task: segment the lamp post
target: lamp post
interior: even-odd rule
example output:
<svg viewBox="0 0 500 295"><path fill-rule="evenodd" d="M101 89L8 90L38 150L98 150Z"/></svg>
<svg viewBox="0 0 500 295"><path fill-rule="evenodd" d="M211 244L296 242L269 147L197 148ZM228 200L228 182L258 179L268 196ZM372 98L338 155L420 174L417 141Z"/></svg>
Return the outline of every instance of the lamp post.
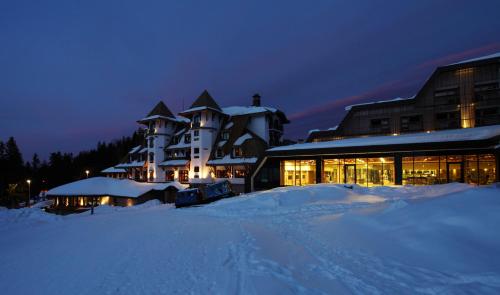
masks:
<svg viewBox="0 0 500 295"><path fill-rule="evenodd" d="M94 213L94 197L91 197L91 215L95 214ZM87 179L88 179L90 171L89 170L85 170L86 175Z"/></svg>
<svg viewBox="0 0 500 295"><path fill-rule="evenodd" d="M31 189L31 180L29 179L25 181L28 183L29 190L27 204L27 205L25 206L30 207Z"/></svg>

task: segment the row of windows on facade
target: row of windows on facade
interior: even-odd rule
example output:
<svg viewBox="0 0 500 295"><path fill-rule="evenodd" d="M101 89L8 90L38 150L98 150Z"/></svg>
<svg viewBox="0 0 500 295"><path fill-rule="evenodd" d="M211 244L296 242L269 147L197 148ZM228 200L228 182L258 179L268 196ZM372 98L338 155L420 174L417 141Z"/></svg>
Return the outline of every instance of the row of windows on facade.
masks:
<svg viewBox="0 0 500 295"><path fill-rule="evenodd" d="M468 119L475 122L474 126L480 126L491 125L500 123L500 111L498 107L490 107L492 108L476 109L475 112L475 119ZM460 121L460 111L454 111L452 112L443 112L435 114L436 124L435 129L459 128L461 126ZM423 131L423 115L413 115L411 116L404 116L400 118L400 131L404 132L407 131ZM380 119L372 119L370 122L370 127L373 132L390 133L391 131L391 118L382 118Z"/></svg>
<svg viewBox="0 0 500 295"><path fill-rule="evenodd" d="M471 155L403 157L402 162L402 184L427 185L454 182L463 182L482 185L494 183L496 176L496 164L494 155L489 154ZM395 169L394 158L390 157L383 158L324 159L322 163L321 182L326 183L352 183L369 186L390 185L395 184ZM316 184L316 160L286 160L281 162L280 169L281 186Z"/></svg>
<svg viewBox="0 0 500 295"><path fill-rule="evenodd" d="M165 153L165 158L169 159L170 158L190 158L190 154L189 150L183 151L185 150L179 150L177 151L169 151ZM233 150L233 157L238 158L245 156L241 147L234 147ZM217 147L215 157L218 158L222 158L224 157L224 153L222 149ZM199 148L193 148L193 154L194 158L199 158L199 154L200 150ZM149 156L149 161L150 163L154 163L154 153L150 151Z"/></svg>

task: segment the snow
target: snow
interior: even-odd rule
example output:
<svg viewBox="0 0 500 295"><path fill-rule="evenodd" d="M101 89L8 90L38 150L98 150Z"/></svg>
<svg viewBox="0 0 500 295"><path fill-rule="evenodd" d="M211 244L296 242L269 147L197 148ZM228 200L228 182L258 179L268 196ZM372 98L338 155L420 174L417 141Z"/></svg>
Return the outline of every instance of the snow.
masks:
<svg viewBox="0 0 500 295"><path fill-rule="evenodd" d="M161 119L179 122L182 123L189 123L190 121L190 120L182 116L175 116L175 118L171 117L164 116L160 115L155 115L147 117L146 117L139 120L138 122L144 122L152 120Z"/></svg>
<svg viewBox="0 0 500 295"><path fill-rule="evenodd" d="M461 184L364 188L358 186L348 189L340 185L321 184L307 187L285 187L223 200L200 207L177 209L172 206L149 202L139 206L122 208L98 206L93 216L87 212L77 215L58 216L45 213L39 209L0 210L0 251L8 254L0 256L0 280L3 294L390 294L498 294L500 290L500 235L498 231L500 203L499 189L494 187L477 187Z"/></svg>
<svg viewBox="0 0 500 295"><path fill-rule="evenodd" d="M168 160L160 163L159 166L187 166L189 160L185 159L179 159L177 160Z"/></svg>
<svg viewBox="0 0 500 295"><path fill-rule="evenodd" d="M414 96L406 98L402 98L400 97L388 100L383 100L371 102L362 103L350 105L346 106L345 109L347 111L351 110L354 107L359 106L363 106L376 104L383 103L399 101L408 100L414 99L416 97L414 94Z"/></svg>
<svg viewBox="0 0 500 295"><path fill-rule="evenodd" d="M222 108L223 112L231 116L236 116L254 114L268 112L274 113L277 112L277 109L271 107L253 106L229 106L231 107L226 107Z"/></svg>
<svg viewBox="0 0 500 295"><path fill-rule="evenodd" d="M309 136L311 133L318 132L321 130L319 129L312 129L308 131Z"/></svg>
<svg viewBox="0 0 500 295"><path fill-rule="evenodd" d="M118 168L122 168L137 167L143 167L145 163L145 161L133 161L129 163L120 163L114 167Z"/></svg>
<svg viewBox="0 0 500 295"><path fill-rule="evenodd" d="M142 146L140 145L138 146L137 146L133 148L129 151L129 154L133 154L135 153L140 149L141 149Z"/></svg>
<svg viewBox="0 0 500 295"><path fill-rule="evenodd" d="M121 168L120 168L111 167L107 168L101 171L101 173L126 173L127 171L125 169Z"/></svg>
<svg viewBox="0 0 500 295"><path fill-rule="evenodd" d="M217 147L222 147L228 142L225 140L221 140L223 141L219 141L217 145L219 146Z"/></svg>
<svg viewBox="0 0 500 295"><path fill-rule="evenodd" d="M247 133L243 135L237 139L236 140L236 141L232 144L236 146L242 145L246 140L252 139L252 135L248 133Z"/></svg>
<svg viewBox="0 0 500 295"><path fill-rule="evenodd" d="M228 165L249 164L254 164L258 161L256 157L244 158L231 158L231 155L227 155L220 159L215 159L207 161L207 165Z"/></svg>
<svg viewBox="0 0 500 295"><path fill-rule="evenodd" d="M338 129L338 125L335 126L327 129L329 131L334 131Z"/></svg>
<svg viewBox="0 0 500 295"><path fill-rule="evenodd" d="M91 178L85 179L66 184L52 189L47 192L47 196L96 196L103 195L136 198L152 190L164 190L169 187L174 187L178 189L182 189L185 187L178 182L156 183L152 183L138 182L127 179L119 179L104 177L93 177Z"/></svg>
<svg viewBox="0 0 500 295"><path fill-rule="evenodd" d="M144 153L148 151L148 149L149 148L145 147L138 152L140 153Z"/></svg>
<svg viewBox="0 0 500 295"><path fill-rule="evenodd" d="M341 147L368 146L376 146L401 144L424 143L450 142L457 141L470 141L487 139L500 135L500 125L491 125L482 127L447 130L430 132L430 133L423 132L410 134L405 134L394 136L377 136L350 138L346 139L320 142L303 143L277 147L267 150L272 152L275 151L296 150L311 149L336 148Z"/></svg>
<svg viewBox="0 0 500 295"><path fill-rule="evenodd" d="M467 63L472 62L489 59L494 58L500 58L500 52L498 52L493 54L492 54L475 58L470 59L457 62L449 65L454 65Z"/></svg>
<svg viewBox="0 0 500 295"><path fill-rule="evenodd" d="M187 128L182 128L182 129L175 133L174 135L177 136L181 135L186 132Z"/></svg>
<svg viewBox="0 0 500 295"><path fill-rule="evenodd" d="M228 123L227 123L224 128L226 130L231 128L234 124L234 122L232 121Z"/></svg>

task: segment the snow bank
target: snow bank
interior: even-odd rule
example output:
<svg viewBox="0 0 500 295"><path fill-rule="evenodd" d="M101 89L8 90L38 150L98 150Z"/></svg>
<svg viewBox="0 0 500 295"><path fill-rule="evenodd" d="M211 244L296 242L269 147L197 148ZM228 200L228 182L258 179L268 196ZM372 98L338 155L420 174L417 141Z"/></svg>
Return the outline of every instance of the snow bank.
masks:
<svg viewBox="0 0 500 295"><path fill-rule="evenodd" d="M312 186L279 188L219 201L205 206L175 209L171 206L150 202L140 206L126 208L96 207L96 215L83 214L63 217L46 214L37 209L15 210L0 210L0 251L9 255L0 255L0 280L3 294L500 294L500 235L498 229L500 222L500 189L494 186L481 187L459 184L370 188L355 186L351 189L338 185L317 184Z"/></svg>

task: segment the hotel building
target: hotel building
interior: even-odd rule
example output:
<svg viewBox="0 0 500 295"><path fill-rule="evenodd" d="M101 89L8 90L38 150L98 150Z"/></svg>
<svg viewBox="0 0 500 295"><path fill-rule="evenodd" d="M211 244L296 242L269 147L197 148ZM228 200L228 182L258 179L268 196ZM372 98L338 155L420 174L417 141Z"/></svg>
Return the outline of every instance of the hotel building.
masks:
<svg viewBox="0 0 500 295"><path fill-rule="evenodd" d="M500 125L500 53L437 68L416 95L411 97L354 105L346 107L347 114L338 126L325 130L311 131L305 143L271 148L251 176L251 189L258 190L281 186L321 183L354 183L365 186L404 184L422 185L458 182L482 185L499 181Z"/></svg>
<svg viewBox="0 0 500 295"><path fill-rule="evenodd" d="M261 98L258 94L254 95L250 106L240 106L220 107L206 90L188 108L175 116L163 102L159 102L148 115L137 122L144 126L145 144L133 148L119 164L101 171L107 176L117 178L126 177L137 181L152 182L164 182L175 181L195 187L203 183L208 183L228 179L236 192L250 191L249 176L269 148L281 145L283 141L284 124L289 122L284 113L276 108L261 106Z"/></svg>

